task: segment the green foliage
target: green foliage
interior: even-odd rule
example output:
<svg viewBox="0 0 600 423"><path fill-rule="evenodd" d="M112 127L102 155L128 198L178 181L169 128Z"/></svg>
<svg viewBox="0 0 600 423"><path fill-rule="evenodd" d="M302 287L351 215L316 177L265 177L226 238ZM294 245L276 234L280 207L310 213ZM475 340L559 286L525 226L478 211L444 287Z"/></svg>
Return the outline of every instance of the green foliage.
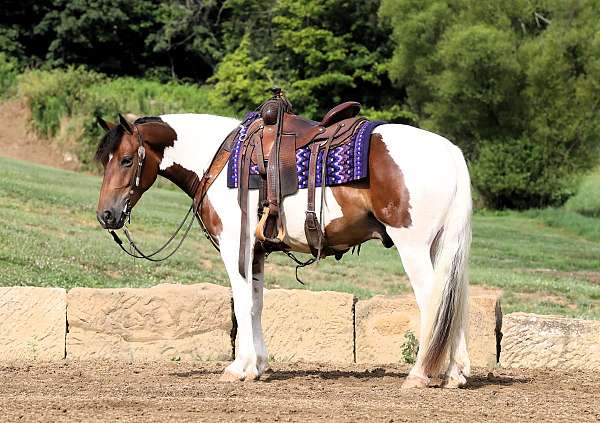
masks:
<svg viewBox="0 0 600 423"><path fill-rule="evenodd" d="M88 117L70 109L70 104L84 105L87 111L104 113L116 105L132 105L131 110L181 110L185 107L204 107L207 92L213 110L251 111L267 97L266 88L282 86L294 104L296 111L317 119L334 104L349 99L359 100L370 118L417 125L446 136L464 150L473 170L473 183L485 206L520 208L560 205L574 193L581 175L595 167L600 151L600 101L600 18L594 0L356 0L172 0L157 3L151 0L25 0L4 5L0 19L0 51L16 59L20 68L49 69L59 66L67 69L64 75L46 76L50 85L33 90L46 93L42 103L31 102L37 129L51 135L60 130L60 117L75 114L82 120L74 126L90 126ZM131 84L134 96L145 95L146 83L209 80L215 89L198 95L188 94L194 101L178 100L155 87L148 90L152 100L115 100L120 94L110 92L116 85L104 75L144 76L143 82ZM1 89L12 84L12 60L0 59ZM79 64L93 71L107 91L87 92L99 85L80 72ZM176 92L175 85L168 84L167 92Z"/></svg>
<svg viewBox="0 0 600 423"><path fill-rule="evenodd" d="M212 73L217 62L222 56L221 35L219 31L222 13L226 6L224 0L171 0L167 2L157 2L150 0L38 0L24 0L5 4L0 19L0 50L19 58L24 63L37 65L43 62L51 66L85 65L90 68L104 73L126 75L160 74L170 79L181 78L205 79Z"/></svg>
<svg viewBox="0 0 600 423"><path fill-rule="evenodd" d="M17 65L15 60L8 56L4 53L0 52L0 98L9 96L13 92L16 81L17 75Z"/></svg>
<svg viewBox="0 0 600 423"><path fill-rule="evenodd" d="M83 67L71 67L63 71L58 69L49 71L35 70L20 75L18 79L18 89L19 95L25 98L32 114L33 123L37 131L43 135L51 137L56 135L61 123L61 119L68 117L79 112L78 106L85 101L85 90L94 83L99 83L106 79L103 75L85 70Z"/></svg>
<svg viewBox="0 0 600 423"><path fill-rule="evenodd" d="M495 208L512 208L523 209L531 207L541 207L549 205L560 205L572 194L572 190L575 184L571 179L571 173L569 168L570 164L563 162L557 157L548 155L543 146L524 137L524 139L499 139L482 143L479 147L478 159L471 164L471 175L479 193L485 198L488 206Z"/></svg>
<svg viewBox="0 0 600 423"><path fill-rule="evenodd" d="M266 58L255 60L251 57L249 36L245 35L238 48L233 52L225 57L218 67L215 74L208 82L217 82L211 94L212 100L225 99L235 107L236 111L252 110L266 98L268 89L275 85L273 73L268 67Z"/></svg>
<svg viewBox="0 0 600 423"><path fill-rule="evenodd" d="M392 28L395 49L388 66L391 78L408 93L407 101L421 126L443 134L461 146L472 163L474 184L490 207L533 207L561 204L574 192L579 175L595 166L600 148L600 134L597 93L600 87L600 22L593 2L553 0L529 2L518 0L504 2L461 0L382 0L380 15Z"/></svg>
<svg viewBox="0 0 600 423"><path fill-rule="evenodd" d="M565 209L571 211L576 212L589 217L600 218L600 169L596 169L594 172L584 178L578 189L577 193L566 202Z"/></svg>
<svg viewBox="0 0 600 423"><path fill-rule="evenodd" d="M275 85L283 87L298 112L317 118L335 103L352 97L372 107L398 105L397 92L390 88L385 66L380 65L389 46L387 37L376 21L377 0L355 3L337 0L299 2L290 0L280 0L271 4L263 4L262 19L257 22L252 20L238 47L227 55L219 66L212 80L216 85L216 92L242 110L252 109L265 98L263 88ZM257 3L253 0L236 0L237 8L255 8ZM382 90L375 96L375 89Z"/></svg>
<svg viewBox="0 0 600 423"><path fill-rule="evenodd" d="M146 39L146 44L154 53L164 54L168 57L170 70L172 78L177 78L177 71L184 75L189 73L181 69L181 65L192 68L203 67L208 71L213 72L217 62L222 56L221 42L216 31L219 22L217 16L213 16L218 10L218 1L191 1L179 1L161 2L153 12L153 19L158 25L158 31L150 32Z"/></svg>
<svg viewBox="0 0 600 423"><path fill-rule="evenodd" d="M193 111L197 113L232 114L232 110L217 101L209 101L208 89L190 84L178 83L165 83L128 77L112 78L78 67L65 70L44 71L40 70L28 71L18 77L18 93L26 100L31 110L34 127L44 136L55 137L64 125L70 124L76 127L71 130L77 134L78 155L85 168L90 168L93 152L102 133L95 120L95 116L102 116L109 120L115 119L118 112L125 113L129 112L139 115L155 115Z"/></svg>
<svg viewBox="0 0 600 423"><path fill-rule="evenodd" d="M419 344L418 340L413 331L409 330L404 334L404 341L402 347L402 358L404 363L409 364L415 364L419 348Z"/></svg>

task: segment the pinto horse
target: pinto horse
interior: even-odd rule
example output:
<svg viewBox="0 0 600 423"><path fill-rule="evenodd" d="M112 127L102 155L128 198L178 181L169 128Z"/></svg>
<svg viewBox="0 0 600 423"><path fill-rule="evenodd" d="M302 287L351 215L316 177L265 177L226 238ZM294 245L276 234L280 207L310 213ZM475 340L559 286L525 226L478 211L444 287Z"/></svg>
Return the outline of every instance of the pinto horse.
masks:
<svg viewBox="0 0 600 423"><path fill-rule="evenodd" d="M471 237L471 221L472 205L469 173L461 150L441 136L408 125L384 124L375 129L371 140L368 170L368 178L343 185L324 188L323 223L328 244L340 251L373 239L380 239L386 247L396 246L412 286L420 312L420 346L415 363L402 387L427 387L431 376L445 370L445 387L464 387L471 368L466 343L468 289L468 260ZM257 380L268 367L268 356L261 325L263 297L265 253L255 241L253 230L249 230L246 257L246 277L241 276L238 266L241 213L237 190L227 187L227 171L210 175L215 156L224 139L241 124L237 119L201 114L174 114L136 119L132 124L119 114L119 123L110 124L98 119L106 131L95 156L104 165L104 174L96 216L104 229L120 229L133 207L160 175L172 181L195 201L195 212L219 250L231 283L239 341L235 359L225 369L220 379L227 381ZM283 206L286 217L286 229L293 251L310 252L304 232L304 212L307 201L306 189L284 199ZM256 227L258 216L247 210L250 228ZM249 208L258 203L258 191L250 192Z"/></svg>

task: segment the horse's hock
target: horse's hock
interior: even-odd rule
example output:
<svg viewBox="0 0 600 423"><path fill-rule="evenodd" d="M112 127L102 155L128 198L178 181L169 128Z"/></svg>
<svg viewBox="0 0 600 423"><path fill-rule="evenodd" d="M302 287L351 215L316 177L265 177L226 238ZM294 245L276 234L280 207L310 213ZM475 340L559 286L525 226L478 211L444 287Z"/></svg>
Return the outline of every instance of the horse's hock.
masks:
<svg viewBox="0 0 600 423"><path fill-rule="evenodd" d="M191 285L161 285L151 288L90 289L74 288L67 293L64 289L19 287L0 289L0 361L25 360L60 360L64 358L139 361L164 360L231 360L234 350L235 329L229 288L210 284ZM402 362L410 333L418 335L418 312L412 296L378 297L357 301L351 294L272 289L265 292L263 319L264 332L271 360L278 361L384 364ZM600 369L600 322L518 313L501 316L498 295L473 295L470 300L469 347L473 366L491 367L495 365L501 335L500 365L507 367L548 367Z"/></svg>

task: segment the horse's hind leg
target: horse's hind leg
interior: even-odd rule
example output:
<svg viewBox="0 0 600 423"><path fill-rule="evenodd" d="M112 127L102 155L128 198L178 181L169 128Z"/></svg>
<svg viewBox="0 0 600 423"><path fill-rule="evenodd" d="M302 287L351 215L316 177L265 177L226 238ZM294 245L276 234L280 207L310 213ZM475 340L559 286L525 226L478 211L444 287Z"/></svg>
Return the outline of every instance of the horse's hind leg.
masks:
<svg viewBox="0 0 600 423"><path fill-rule="evenodd" d="M423 341L428 337L424 330L428 327L427 320L432 314L430 300L435 280L435 275L430 256L430 246L426 238L417 236L410 229L400 229L388 227L387 231L393 240L400 254L404 268L409 278L420 313L420 321L419 348L416 361L402 387L406 388L425 387L429 384L429 376L425 373L423 365L423 358L426 348Z"/></svg>
<svg viewBox="0 0 600 423"><path fill-rule="evenodd" d="M445 379L443 387L448 388L457 388L465 386L467 383L466 377L470 376L470 362L467 349L466 334L466 329L462 327L458 339L451 345L450 356L450 361L445 374Z"/></svg>

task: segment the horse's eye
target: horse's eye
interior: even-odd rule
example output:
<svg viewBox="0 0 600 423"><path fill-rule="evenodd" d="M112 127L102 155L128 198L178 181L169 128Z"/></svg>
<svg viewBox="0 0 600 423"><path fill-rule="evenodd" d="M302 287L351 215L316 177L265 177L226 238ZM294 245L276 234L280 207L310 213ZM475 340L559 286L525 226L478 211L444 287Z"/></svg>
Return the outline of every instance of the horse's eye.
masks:
<svg viewBox="0 0 600 423"><path fill-rule="evenodd" d="M131 167L133 163L133 161L132 157L128 156L126 157L124 157L121 161L121 166L126 167Z"/></svg>

